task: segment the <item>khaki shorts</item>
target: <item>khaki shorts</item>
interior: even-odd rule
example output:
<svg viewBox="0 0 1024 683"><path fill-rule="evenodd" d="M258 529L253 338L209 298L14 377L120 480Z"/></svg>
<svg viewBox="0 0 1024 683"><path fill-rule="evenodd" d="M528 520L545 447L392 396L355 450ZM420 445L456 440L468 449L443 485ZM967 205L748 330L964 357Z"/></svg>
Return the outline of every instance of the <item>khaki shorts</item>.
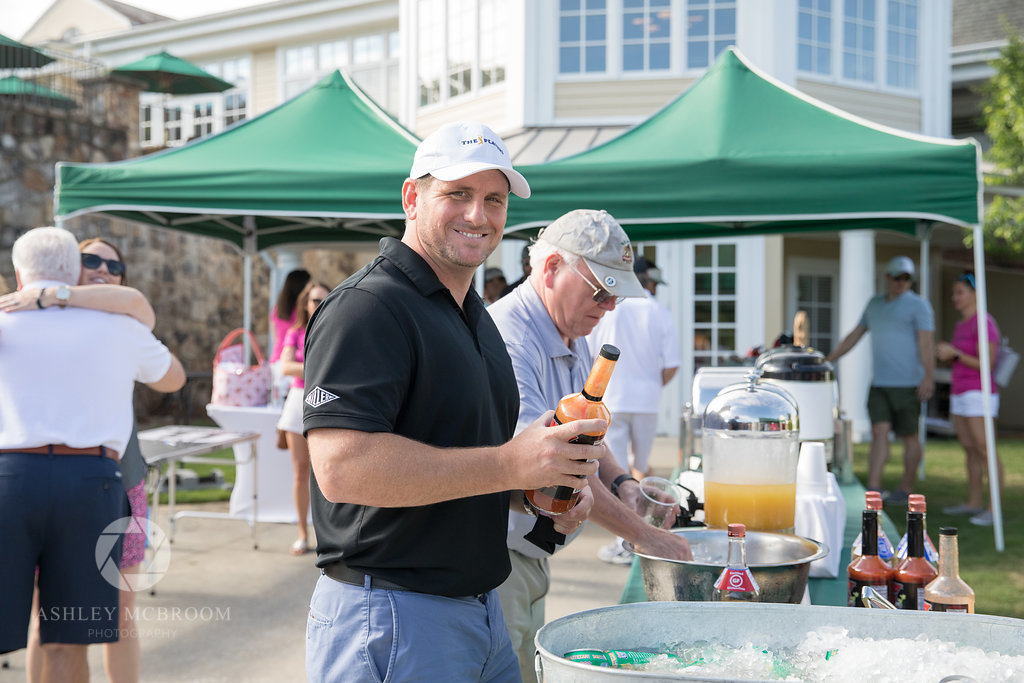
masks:
<svg viewBox="0 0 1024 683"><path fill-rule="evenodd" d="M920 401L916 394L916 387L882 387L870 386L867 404L868 412L872 424L883 423L890 423L896 436L910 436L918 433L920 413Z"/></svg>

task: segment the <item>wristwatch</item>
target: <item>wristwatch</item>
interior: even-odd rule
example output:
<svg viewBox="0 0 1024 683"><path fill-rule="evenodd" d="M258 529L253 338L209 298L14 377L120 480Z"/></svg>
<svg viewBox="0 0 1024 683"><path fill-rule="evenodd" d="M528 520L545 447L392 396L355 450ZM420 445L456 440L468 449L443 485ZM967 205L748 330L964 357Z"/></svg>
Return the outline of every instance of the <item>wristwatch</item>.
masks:
<svg viewBox="0 0 1024 683"><path fill-rule="evenodd" d="M57 305L61 308L64 308L68 305L71 294L71 290L69 286L65 285L61 285L56 288L55 295Z"/></svg>
<svg viewBox="0 0 1024 683"><path fill-rule="evenodd" d="M611 493L617 497L619 497L619 487L626 481L632 480L633 481L639 483L635 477L624 473L615 478L610 487Z"/></svg>

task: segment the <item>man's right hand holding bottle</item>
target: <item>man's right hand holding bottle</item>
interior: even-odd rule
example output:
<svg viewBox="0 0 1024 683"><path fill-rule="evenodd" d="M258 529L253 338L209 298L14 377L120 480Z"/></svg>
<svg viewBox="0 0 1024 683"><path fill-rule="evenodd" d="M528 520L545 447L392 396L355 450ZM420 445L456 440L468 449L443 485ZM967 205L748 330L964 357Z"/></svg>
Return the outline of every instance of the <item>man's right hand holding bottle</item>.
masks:
<svg viewBox="0 0 1024 683"><path fill-rule="evenodd" d="M608 424L602 419L577 420L560 425L551 425L554 410L548 410L501 448L504 456L498 466L508 468L508 480L513 484L508 488L524 490L558 486L582 489L587 486L586 478L598 470L598 460L607 452L603 446L568 443L581 434L604 430Z"/></svg>

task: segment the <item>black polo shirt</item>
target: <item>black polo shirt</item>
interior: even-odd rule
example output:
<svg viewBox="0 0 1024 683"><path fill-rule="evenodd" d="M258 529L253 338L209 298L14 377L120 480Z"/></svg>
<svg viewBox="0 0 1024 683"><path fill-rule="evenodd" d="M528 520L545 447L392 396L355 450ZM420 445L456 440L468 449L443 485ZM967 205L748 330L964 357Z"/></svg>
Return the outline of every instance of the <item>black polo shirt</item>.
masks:
<svg viewBox="0 0 1024 683"><path fill-rule="evenodd" d="M513 437L519 406L517 384L506 348L479 295L471 288L461 309L427 263L409 247L394 238L383 238L378 257L331 292L309 322L304 351L305 404L303 429L336 428L392 433L439 447L468 447L500 445ZM350 567L418 591L447 596L475 595L497 587L511 573L506 543L509 492L476 496L417 507L383 508L326 501L313 476L311 483L312 510L318 545L318 567L343 560Z"/></svg>

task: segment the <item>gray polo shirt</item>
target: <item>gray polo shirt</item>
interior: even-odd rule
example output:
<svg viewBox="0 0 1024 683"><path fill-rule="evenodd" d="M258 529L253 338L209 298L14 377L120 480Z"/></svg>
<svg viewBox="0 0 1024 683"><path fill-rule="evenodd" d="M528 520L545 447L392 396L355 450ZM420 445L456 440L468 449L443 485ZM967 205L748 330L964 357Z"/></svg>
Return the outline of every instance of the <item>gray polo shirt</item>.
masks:
<svg viewBox="0 0 1024 683"><path fill-rule="evenodd" d="M531 283L527 280L486 309L493 319L504 341L513 366L520 397L520 409L515 434L519 433L546 411L554 408L563 396L581 391L589 373L592 360L585 337L572 340L570 348L563 342L551 318ZM534 517L510 510L507 541L510 548L532 558L541 558L549 556L523 537L534 527ZM578 531L568 537L566 545L577 535Z"/></svg>
<svg viewBox="0 0 1024 683"><path fill-rule="evenodd" d="M871 333L871 343L873 362L873 386L884 387L915 387L924 379L924 371L917 343L917 331L934 332L934 315L930 304L916 293L908 291L888 302L885 295L874 296L868 304L859 323Z"/></svg>

